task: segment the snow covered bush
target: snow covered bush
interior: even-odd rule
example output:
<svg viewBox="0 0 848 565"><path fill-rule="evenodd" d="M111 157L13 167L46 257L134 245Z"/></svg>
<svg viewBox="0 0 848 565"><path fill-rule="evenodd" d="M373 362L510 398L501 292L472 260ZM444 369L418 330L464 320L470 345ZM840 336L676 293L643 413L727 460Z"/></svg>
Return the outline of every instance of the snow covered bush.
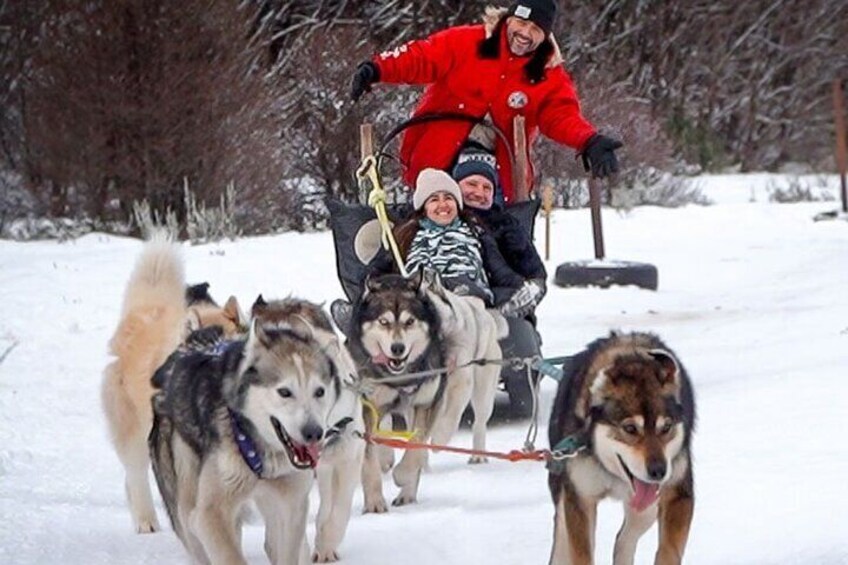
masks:
<svg viewBox="0 0 848 565"><path fill-rule="evenodd" d="M103 232L127 235L132 231L130 224L119 222L105 222L89 218L74 219L70 218L50 218L29 216L13 220L2 227L0 238L19 241L42 240L52 239L64 242L78 238L92 232Z"/></svg>
<svg viewBox="0 0 848 565"><path fill-rule="evenodd" d="M196 196L190 189L187 181L184 183L184 198L186 214L186 231L191 242L195 244L219 241L225 238L234 240L243 234L236 223L236 192L234 184L230 183L219 199L218 207L207 207L203 202L199 202Z"/></svg>
<svg viewBox="0 0 848 565"><path fill-rule="evenodd" d="M134 226L139 230L143 239L148 239L154 232L164 228L173 237L177 238L180 232L179 223L175 212L169 208L165 211L164 216L160 215L159 211L152 209L148 201L145 199L140 202L133 202L132 218Z"/></svg>
<svg viewBox="0 0 848 565"><path fill-rule="evenodd" d="M787 178L787 183L784 187L770 179L766 189L769 195L769 201L777 203L816 202L821 201L834 201L834 196L825 190L827 183L823 177L818 179L818 181L811 181L795 176Z"/></svg>
<svg viewBox="0 0 848 565"><path fill-rule="evenodd" d="M610 203L614 208L627 210L637 206L648 205L672 208L684 206L689 204L708 205L712 202L704 195L699 185L692 179L680 177L651 167L638 167L621 177L619 185L611 192Z"/></svg>

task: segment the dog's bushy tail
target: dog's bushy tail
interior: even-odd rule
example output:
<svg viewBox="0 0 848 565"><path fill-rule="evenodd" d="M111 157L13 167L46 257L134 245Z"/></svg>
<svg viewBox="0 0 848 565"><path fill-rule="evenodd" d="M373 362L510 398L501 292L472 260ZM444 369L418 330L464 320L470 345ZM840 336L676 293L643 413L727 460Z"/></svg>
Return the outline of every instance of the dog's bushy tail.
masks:
<svg viewBox="0 0 848 565"><path fill-rule="evenodd" d="M126 313L141 306L165 304L185 306L185 275L180 245L172 240L165 232L156 232L145 245L137 260L127 285L124 297L123 312Z"/></svg>
<svg viewBox="0 0 848 565"><path fill-rule="evenodd" d="M102 389L102 401L112 437L119 449L133 437L148 433L142 427L146 425L149 399L136 391L143 390L156 370L179 344L185 325L185 297L184 270L179 246L163 234L156 234L143 248L126 287L121 318L108 346L115 359L106 367Z"/></svg>
<svg viewBox="0 0 848 565"><path fill-rule="evenodd" d="M155 354L161 356L160 363L178 344L185 326L185 275L180 246L164 232L157 232L145 245L136 263L126 287L123 302L121 321L110 343L111 352L119 358L131 357L133 348L144 347L153 353L156 349L163 348ZM155 367L150 367L148 378L154 373Z"/></svg>

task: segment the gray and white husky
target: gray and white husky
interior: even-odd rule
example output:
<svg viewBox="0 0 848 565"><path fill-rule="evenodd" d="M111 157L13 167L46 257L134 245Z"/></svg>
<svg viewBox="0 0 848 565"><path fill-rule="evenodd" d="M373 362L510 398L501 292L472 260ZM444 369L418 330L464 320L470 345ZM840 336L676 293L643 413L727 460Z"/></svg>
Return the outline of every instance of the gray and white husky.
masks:
<svg viewBox="0 0 848 565"><path fill-rule="evenodd" d="M173 527L196 563L245 563L241 548L240 515L245 504L254 501L265 520L265 550L272 563L305 564L311 560L305 536L309 494L325 430L341 386L337 365L317 340L309 323L264 327L260 320L253 320L247 340L225 342L215 351L176 352L154 376L154 385L162 389L154 399L155 418L149 441L155 476Z"/></svg>
<svg viewBox="0 0 848 565"><path fill-rule="evenodd" d="M480 298L473 296L460 296L444 287L435 271L427 269L423 273L423 286L439 316L441 338L446 345L445 350L447 366L452 369L448 378L440 414L431 433L432 442L446 445L458 428L462 414L470 402L474 414L473 433L473 449L485 451L487 423L492 414L501 369L502 351L498 341L508 334L508 323L498 311L487 309ZM472 455L468 463L482 463L487 461L484 456ZM482 365L471 361L486 360Z"/></svg>
<svg viewBox="0 0 848 565"><path fill-rule="evenodd" d="M437 443L447 443L458 427L462 413L470 400L475 413L474 448L485 449L486 424L492 412L500 367L496 364L480 366L465 366L471 359L486 358L497 362L502 357L497 341L506 331L506 325L497 313L489 313L481 300L471 297L461 297L443 288L437 276L420 272L406 278L393 274L367 279L363 296L354 306L346 327L351 351L360 368L360 373L371 386L368 396L382 414L401 414L417 433L416 440L423 441L431 438ZM402 489L392 504L397 506L415 502L421 473L427 462L427 451L408 450L393 471L394 482ZM387 507L382 493L381 470L392 464L379 461L377 448L369 444L366 449L363 479L366 512L383 512ZM403 379L404 374L435 371L428 375ZM483 462L483 458L474 456L470 462Z"/></svg>
<svg viewBox="0 0 848 565"><path fill-rule="evenodd" d="M342 313L333 305L334 317L348 337L348 346L367 389L367 399L378 409L380 416L389 414L400 416L421 434L415 438L422 441L428 438L439 409L446 381L444 372L437 371L445 365L438 313L423 288L421 276L406 279L398 274L366 278L365 289L359 300L352 305L352 310ZM366 512L386 512L387 506L382 490L382 470L391 466L391 462L380 460L380 449L369 443L366 447L362 479ZM397 506L415 502L421 472L426 462L426 452L411 450L404 453L400 463L394 470L394 480L401 490L392 503ZM404 374L436 370L432 375L404 378ZM366 410L366 425L369 429L375 425L372 414Z"/></svg>

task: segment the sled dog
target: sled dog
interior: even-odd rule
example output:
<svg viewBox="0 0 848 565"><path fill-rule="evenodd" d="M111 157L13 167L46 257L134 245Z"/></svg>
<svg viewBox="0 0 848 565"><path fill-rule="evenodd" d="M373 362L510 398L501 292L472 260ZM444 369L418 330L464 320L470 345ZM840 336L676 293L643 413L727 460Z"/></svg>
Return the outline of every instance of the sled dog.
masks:
<svg viewBox="0 0 848 565"><path fill-rule="evenodd" d="M440 338L445 344L446 366L453 369L448 376L440 413L431 434L432 441L437 444L447 444L458 428L462 414L470 401L474 415L473 432L473 449L486 450L486 427L493 411L501 367L502 352L498 340L506 337L508 330L507 322L497 310L488 310L480 298L472 296L460 296L442 286L438 273L427 268L423 273L424 281L423 285L437 313L440 324ZM468 463L485 463L487 458L473 454ZM493 363L468 365L472 360L490 359Z"/></svg>
<svg viewBox="0 0 848 565"><path fill-rule="evenodd" d="M412 429L421 433L416 439L423 441L427 439L438 415L446 381L444 372L418 377L402 378L403 374L443 368L445 358L438 314L423 286L421 274L408 278L393 274L367 278L362 296L353 304L350 312L341 314L338 302L333 305L334 317L348 337L348 345L366 389L367 400L375 406L381 415L391 414L412 422ZM398 506L415 502L421 472L426 462L426 453L420 450L408 450L393 471L393 479L401 491L391 504ZM386 512L387 506L382 490L381 465L377 447L369 443L366 447L362 479L366 512ZM367 430L376 425L372 413L366 410L365 421Z"/></svg>
<svg viewBox="0 0 848 565"><path fill-rule="evenodd" d="M552 452L562 440L584 447L575 457L552 462L549 466L549 486L555 507L554 530L551 564L589 564L593 562L596 510L599 501L609 496L624 501L625 518L614 544L614 564L632 564L638 539L659 519L659 543L656 559L657 564L677 564L682 560L694 508L693 476L690 449L695 420L694 396L687 373L672 351L655 335L643 333L623 334L613 333L592 343L573 359L558 389L550 421L549 436Z"/></svg>
<svg viewBox="0 0 848 565"><path fill-rule="evenodd" d="M339 560L338 548L343 538L349 522L354 493L360 481L365 448L363 412L358 391L359 381L356 367L346 347L340 343L328 316L319 305L295 298L267 301L260 295L252 306L251 315L265 327L290 327L299 321L305 321L311 326L314 337L336 364L342 384L338 397L330 412L327 423L329 429L317 468L317 478L320 502L317 516L316 535L312 559L316 562L330 562Z"/></svg>
<svg viewBox="0 0 848 565"><path fill-rule="evenodd" d="M232 297L223 309L210 300L187 305L184 270L179 246L161 232L146 243L139 257L126 287L119 324L109 343L109 350L115 359L105 368L101 391L101 400L112 442L126 473L125 488L128 504L137 533L149 533L159 529L148 480L149 459L146 439L151 427L151 388L150 379L154 372L179 345L188 329L220 324L225 333L234 333L241 322L237 302Z"/></svg>
<svg viewBox="0 0 848 565"><path fill-rule="evenodd" d="M156 418L149 440L154 473L174 530L196 563L245 563L241 550L241 511L250 501L256 504L265 521L265 550L272 563L305 564L311 560L305 536L309 494L327 423L342 387L336 365L308 323L299 319L290 324L276 323L265 327L260 319L254 319L247 339L224 342L213 351L176 352L154 377L154 384L163 387L155 402Z"/></svg>

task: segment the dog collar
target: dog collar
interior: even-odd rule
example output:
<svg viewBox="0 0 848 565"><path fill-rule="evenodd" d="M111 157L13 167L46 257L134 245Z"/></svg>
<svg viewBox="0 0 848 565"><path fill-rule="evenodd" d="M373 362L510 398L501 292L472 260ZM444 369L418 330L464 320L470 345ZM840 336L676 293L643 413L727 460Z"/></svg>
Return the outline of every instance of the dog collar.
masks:
<svg viewBox="0 0 848 565"><path fill-rule="evenodd" d="M229 411L232 428L234 438L244 461L251 470L260 478L263 470L263 462L261 454L252 438L243 430L239 424L239 416L231 410Z"/></svg>

